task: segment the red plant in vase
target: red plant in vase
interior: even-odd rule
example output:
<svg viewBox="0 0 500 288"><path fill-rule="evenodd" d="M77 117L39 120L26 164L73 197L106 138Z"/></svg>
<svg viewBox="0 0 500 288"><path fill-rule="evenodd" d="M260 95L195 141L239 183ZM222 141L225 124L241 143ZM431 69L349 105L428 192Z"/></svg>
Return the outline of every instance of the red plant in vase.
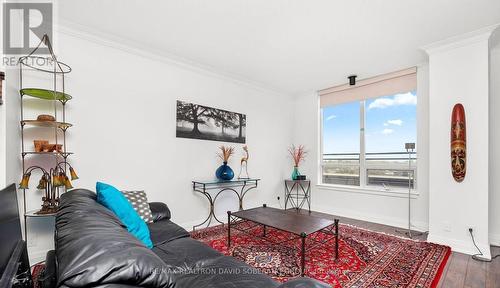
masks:
<svg viewBox="0 0 500 288"><path fill-rule="evenodd" d="M293 180L297 180L298 176L302 175L299 173L298 169L300 163L304 161L307 153L304 146L300 144L297 148L295 145L292 145L288 150L293 160L294 164L294 169L291 177Z"/></svg>
<svg viewBox="0 0 500 288"><path fill-rule="evenodd" d="M297 167L301 164L300 163L304 161L307 153L304 146L303 145L299 145L297 148L295 145L292 145L288 150L294 162L294 166Z"/></svg>

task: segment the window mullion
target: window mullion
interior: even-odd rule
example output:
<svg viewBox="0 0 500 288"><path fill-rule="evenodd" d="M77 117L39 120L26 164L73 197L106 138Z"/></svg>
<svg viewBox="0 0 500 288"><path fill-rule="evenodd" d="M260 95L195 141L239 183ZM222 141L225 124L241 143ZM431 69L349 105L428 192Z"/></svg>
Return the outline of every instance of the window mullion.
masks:
<svg viewBox="0 0 500 288"><path fill-rule="evenodd" d="M360 104L360 152L359 161L360 161L359 165L360 169L359 173L360 179L360 187L365 187L366 185L366 170L365 143L365 101L361 101Z"/></svg>

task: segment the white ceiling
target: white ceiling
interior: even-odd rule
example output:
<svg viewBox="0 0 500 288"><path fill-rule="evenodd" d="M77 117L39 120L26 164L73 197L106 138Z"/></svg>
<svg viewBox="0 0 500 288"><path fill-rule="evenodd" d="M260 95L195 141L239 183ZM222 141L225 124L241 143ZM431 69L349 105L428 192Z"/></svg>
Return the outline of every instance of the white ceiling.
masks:
<svg viewBox="0 0 500 288"><path fill-rule="evenodd" d="M227 74L250 80L286 93L293 94L316 90L345 82L348 75L354 73L363 78L415 65L425 60L425 54L418 48L433 42L500 22L500 0L283 0L149 0L65 0L57 2L60 22L82 26L125 39L129 42L169 55L174 55Z"/></svg>

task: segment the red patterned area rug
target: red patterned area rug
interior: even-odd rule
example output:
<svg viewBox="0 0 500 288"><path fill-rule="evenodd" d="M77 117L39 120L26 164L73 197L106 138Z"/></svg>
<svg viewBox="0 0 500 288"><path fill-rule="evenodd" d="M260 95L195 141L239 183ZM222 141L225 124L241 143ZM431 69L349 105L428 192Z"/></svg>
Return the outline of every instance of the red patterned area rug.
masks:
<svg viewBox="0 0 500 288"><path fill-rule="evenodd" d="M33 287L36 288L40 288L42 287L40 281L39 281L43 274L45 269L45 264L43 263L39 263L34 265L30 268L32 269L31 275L32 274L33 283Z"/></svg>
<svg viewBox="0 0 500 288"><path fill-rule="evenodd" d="M306 276L317 279L330 284L336 288L356 287L361 288L406 287L433 288L437 286L444 267L451 251L449 247L421 241L416 241L372 231L340 223L339 228L340 235L339 244L339 259L334 259L335 243L333 238L324 244L314 247L306 252ZM205 243L224 254L233 256L259 269L279 281L284 282L293 277L300 275L300 240L292 241L285 244L276 245L262 239L231 229L231 250L227 249L227 228L220 225L192 232L190 236ZM290 238L291 234L267 227L266 238L276 243ZM259 227L255 227L249 231L255 235L262 235L263 230ZM331 237L319 232L317 240Z"/></svg>

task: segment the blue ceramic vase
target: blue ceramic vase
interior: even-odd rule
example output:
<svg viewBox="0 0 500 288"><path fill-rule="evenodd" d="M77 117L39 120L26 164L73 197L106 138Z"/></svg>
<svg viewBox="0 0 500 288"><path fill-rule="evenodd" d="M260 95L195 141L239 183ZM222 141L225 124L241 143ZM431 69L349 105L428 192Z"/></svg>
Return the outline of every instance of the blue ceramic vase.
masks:
<svg viewBox="0 0 500 288"><path fill-rule="evenodd" d="M301 175L299 171L297 166L294 166L294 168L291 176L292 180L297 180L298 176L300 176Z"/></svg>
<svg viewBox="0 0 500 288"><path fill-rule="evenodd" d="M231 168L231 167L227 165L227 162L223 162L223 166L222 164L216 171L216 175L217 179L225 181L228 181L234 178L234 172Z"/></svg>

